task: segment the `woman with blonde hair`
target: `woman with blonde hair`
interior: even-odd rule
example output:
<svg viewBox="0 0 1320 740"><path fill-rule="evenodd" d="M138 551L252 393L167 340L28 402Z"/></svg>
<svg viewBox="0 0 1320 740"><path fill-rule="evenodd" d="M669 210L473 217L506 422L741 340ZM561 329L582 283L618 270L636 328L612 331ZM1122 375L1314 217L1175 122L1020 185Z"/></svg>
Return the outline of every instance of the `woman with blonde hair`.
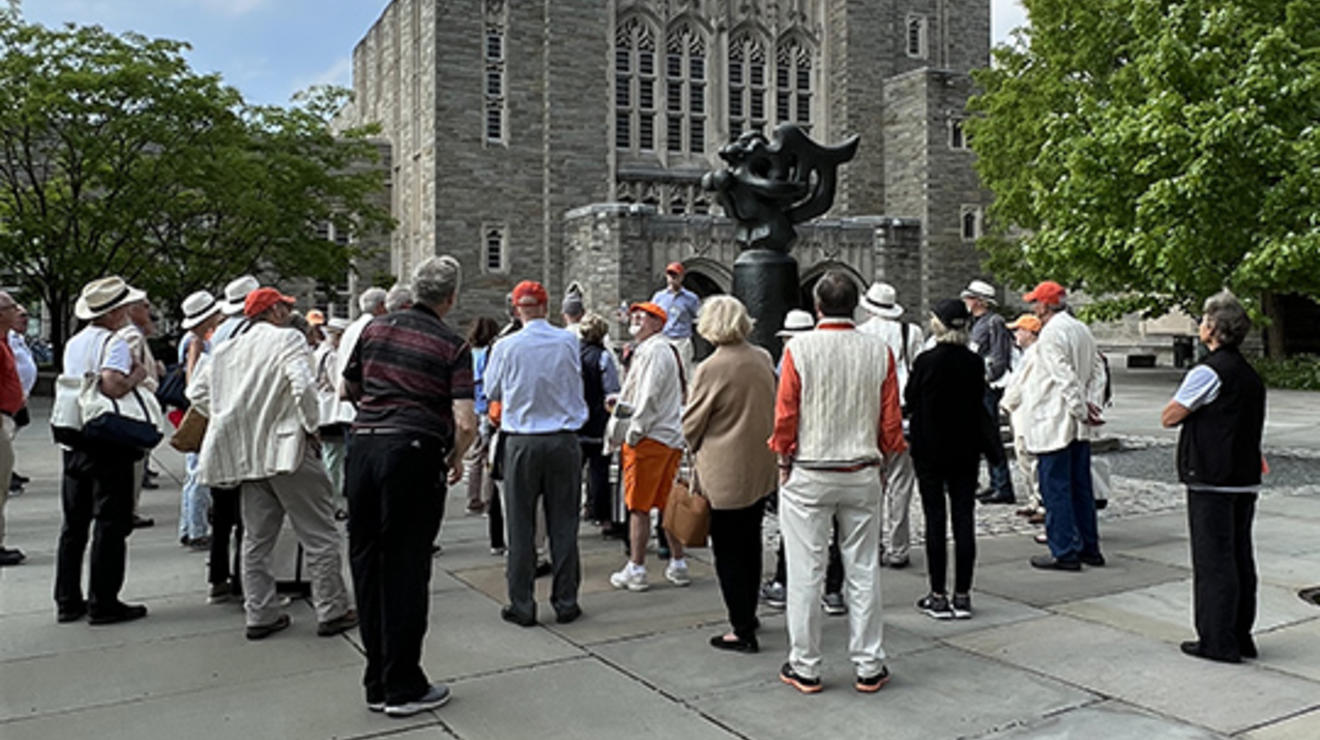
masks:
<svg viewBox="0 0 1320 740"><path fill-rule="evenodd" d="M717 349L695 369L683 418L683 432L694 459L694 486L709 500L711 511L710 534L717 576L733 631L710 638L711 645L718 649L745 652L758 652L756 608L761 575L761 525L766 495L776 488L776 457L764 442L773 434L776 385L773 363L768 352L745 341L753 326L745 306L732 296L715 296L705 300L698 317L697 332Z"/></svg>
<svg viewBox="0 0 1320 740"><path fill-rule="evenodd" d="M944 299L933 307L931 326L936 345L916 357L905 389L906 407L911 414L910 443L925 520L925 542L930 592L916 603L917 609L935 619L971 618L972 614L970 595L976 550L974 513L979 461L982 452L992 464L1005 459L997 431L983 403L986 387L984 361L967 347L970 313L961 301ZM952 600L945 589L947 576L946 517L951 520L955 551L955 574Z"/></svg>

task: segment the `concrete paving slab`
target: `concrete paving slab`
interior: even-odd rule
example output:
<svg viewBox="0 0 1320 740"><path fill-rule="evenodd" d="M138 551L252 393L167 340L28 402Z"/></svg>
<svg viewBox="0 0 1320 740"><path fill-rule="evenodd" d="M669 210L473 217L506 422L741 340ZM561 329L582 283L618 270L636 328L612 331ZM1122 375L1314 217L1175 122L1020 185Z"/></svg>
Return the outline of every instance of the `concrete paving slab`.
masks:
<svg viewBox="0 0 1320 740"><path fill-rule="evenodd" d="M1078 600L1185 578L1188 571L1157 563L1120 555L1108 555L1106 566L1097 568L1083 566L1080 572L1047 571L1032 568L1027 561L990 564L976 569L974 587L976 591L1018 601L1038 607ZM1047 548L1039 546L1039 553L1047 553Z"/></svg>
<svg viewBox="0 0 1320 740"><path fill-rule="evenodd" d="M429 627L423 650L423 665L435 680L449 680L456 677L495 672L517 667L580 656L584 651L544 628L524 628L501 621L499 614L499 605L481 594L465 590L435 594L431 601ZM355 631L351 638L356 644L361 638Z"/></svg>
<svg viewBox="0 0 1320 740"><path fill-rule="evenodd" d="M96 738L100 740L141 740L145 738L345 738L368 737L440 722L432 712L405 719L386 718L366 710L357 674L340 667L288 676L216 686L203 691L154 697L56 714L47 714L0 724L0 735L7 740L50 740L54 738ZM112 674L117 678L130 672L122 668ZM266 662L268 670L277 664Z"/></svg>
<svg viewBox="0 0 1320 740"><path fill-rule="evenodd" d="M950 639L950 643L995 659L1042 673L1104 695L1115 697L1140 707L1227 734L1235 733L1270 720L1311 708L1320 700L1314 683L1255 666L1218 664L1181 655L1177 646L1095 623L1062 616L1052 616L1026 623L995 628Z"/></svg>
<svg viewBox="0 0 1320 740"><path fill-rule="evenodd" d="M1260 727L1241 736L1246 740L1313 740L1320 736L1320 709L1308 712Z"/></svg>
<svg viewBox="0 0 1320 740"><path fill-rule="evenodd" d="M1258 513L1277 515L1297 519L1320 520L1320 495L1308 494L1281 494L1273 496L1266 496L1258 501L1257 509Z"/></svg>
<svg viewBox="0 0 1320 740"><path fill-rule="evenodd" d="M548 624L549 628L578 645L592 645L624 638L647 635L699 625L722 625L727 615L717 584L711 579L697 579L690 586L682 588L652 586L651 590L641 593L613 590L584 594L581 600L584 617L568 625ZM544 620L554 617L546 603L541 601L539 617Z"/></svg>
<svg viewBox="0 0 1320 740"><path fill-rule="evenodd" d="M712 648L708 643L710 637L725 632L726 626L672 631L648 638L618 641L595 646L592 652L672 696L687 700L735 688L761 684L775 677L787 654L787 635L783 617L764 620L759 637L761 651L756 654L729 653ZM907 631L886 626L884 644L887 655L891 658L931 648L936 643ZM824 651L831 656L846 656L848 629L847 619L827 619L824 624L822 639Z"/></svg>
<svg viewBox="0 0 1320 740"><path fill-rule="evenodd" d="M1320 611L1311 607L1311 613L1318 616L1308 621L1267 632L1258 636L1257 640L1260 653L1259 665L1320 682ZM1293 598L1299 605L1306 606L1300 600ZM1316 701L1320 704L1320 692ZM1314 737L1320 737L1319 731Z"/></svg>
<svg viewBox="0 0 1320 740"><path fill-rule="evenodd" d="M1059 713L1021 727L987 735L982 740L1089 740L1098 737L1098 728L1103 727L1103 737L1107 740L1148 740L1153 737L1162 740L1215 740L1224 736L1205 729L1146 713L1120 702L1106 701Z"/></svg>
<svg viewBox="0 0 1320 740"><path fill-rule="evenodd" d="M1128 631L1169 642L1195 638L1191 608L1192 590L1191 578L1054 606L1054 611L1102 623ZM1254 632L1259 633L1319 617L1320 613L1297 598L1294 591L1270 584L1262 584L1258 591L1258 614Z"/></svg>
<svg viewBox="0 0 1320 740"><path fill-rule="evenodd" d="M204 599L190 594L154 599L148 603L149 616L145 619L125 624L94 628L84 623L56 625L53 605L50 610L0 617L0 634L6 636L0 642L0 667L6 661L40 656L62 654L199 635L222 633L239 636L244 626L244 614L240 602L213 605L205 603ZM291 610L295 620L314 619L310 609Z"/></svg>
<svg viewBox="0 0 1320 740"><path fill-rule="evenodd" d="M974 586L972 596L973 618L965 620L936 620L915 609L915 599L900 605L886 607L885 616L886 627L893 626L929 639L942 640L960 634L1041 617L1045 612L1021 603L978 591Z"/></svg>
<svg viewBox="0 0 1320 740"><path fill-rule="evenodd" d="M941 647L897 657L887 663L893 675L891 683L875 695L860 694L852 688L853 670L844 658L827 661L823 676L824 692L806 697L773 678L768 682L707 697L694 702L702 710L752 737L842 738L848 737L927 740L968 737L1086 704L1097 697L1048 678L992 661L969 656L962 651Z"/></svg>
<svg viewBox="0 0 1320 740"><path fill-rule="evenodd" d="M452 685L454 700L437 713L454 733L465 740L535 737L539 740L578 740L582 738L652 738L696 740L727 740L736 737L695 711L660 694L624 674L590 658L456 682ZM565 690L585 700L564 701Z"/></svg>
<svg viewBox="0 0 1320 740"><path fill-rule="evenodd" d="M89 650L8 661L0 675L0 719L12 719L187 693L282 676L292 679L299 674L338 666L348 672L362 664L361 655L343 638L319 638L314 634L315 620L296 613L294 625L285 632L259 643L245 640L240 630L181 638L142 641ZM100 681L70 681L68 677L81 675L100 676Z"/></svg>
<svg viewBox="0 0 1320 740"><path fill-rule="evenodd" d="M611 573L618 571L625 561L622 555L612 551L580 552L581 574L580 595L603 593L614 591L608 579ZM503 559L491 558L497 562L481 567L459 570L453 573L469 586L478 590L503 603L507 603L507 587L505 563ZM647 559L649 593L667 592L679 588L668 582L663 575L667 562L654 559ZM713 583L715 579L713 567L701 560L689 557L688 562L690 576L694 583ZM536 578L536 592L538 602L548 602L552 578Z"/></svg>

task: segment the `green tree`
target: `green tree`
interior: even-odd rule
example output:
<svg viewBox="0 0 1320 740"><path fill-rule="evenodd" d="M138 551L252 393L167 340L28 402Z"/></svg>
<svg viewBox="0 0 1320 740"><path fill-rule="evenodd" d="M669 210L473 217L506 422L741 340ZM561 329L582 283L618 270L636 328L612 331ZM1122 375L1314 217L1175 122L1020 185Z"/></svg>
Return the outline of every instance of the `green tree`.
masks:
<svg viewBox="0 0 1320 740"><path fill-rule="evenodd" d="M1106 298L1095 313L1111 317L1133 309L1155 315L1177 305L1195 314L1202 299L1225 285L1251 301L1276 293L1320 294L1320 0L1024 0L1031 26L1016 33L1015 43L995 49L995 66L977 74L984 91L970 106L981 115L968 124L980 175L994 195L991 233L983 240L992 272L1021 284L1048 277Z"/></svg>
<svg viewBox="0 0 1320 740"><path fill-rule="evenodd" d="M333 220L341 233L389 229L391 219L379 201L384 175L370 165L377 153L366 129L331 134L329 120L348 95L335 87L310 90L290 107L250 106L217 76L194 74L183 58L185 43L126 34L118 37L98 27L47 28L25 24L13 14L0 14L0 269L40 296L52 313L52 340L60 347L70 328L72 304L83 284L97 277L117 273L170 307L199 286L213 289L236 273L261 270L278 277L338 278L347 268L356 248L319 237L313 225Z"/></svg>

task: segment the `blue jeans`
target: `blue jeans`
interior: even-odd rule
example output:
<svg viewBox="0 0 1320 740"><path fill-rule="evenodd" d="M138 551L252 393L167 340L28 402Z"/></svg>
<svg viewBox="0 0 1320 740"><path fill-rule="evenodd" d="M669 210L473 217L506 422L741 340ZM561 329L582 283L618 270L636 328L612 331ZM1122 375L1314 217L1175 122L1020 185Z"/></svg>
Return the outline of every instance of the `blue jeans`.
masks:
<svg viewBox="0 0 1320 740"><path fill-rule="evenodd" d="M1007 459L1006 457L997 464L989 464L990 487L994 491L995 495L1006 498L1014 498L1014 493L1011 474L1008 467ZM998 430L1000 416L999 405L1005 390L1001 388L987 388L983 402L996 430Z"/></svg>
<svg viewBox="0 0 1320 740"><path fill-rule="evenodd" d="M186 477L181 493L181 507L179 521L179 538L197 539L206 536L208 532L207 522L210 505L209 489L200 483L198 471L198 454L189 452L185 457Z"/></svg>
<svg viewBox="0 0 1320 740"><path fill-rule="evenodd" d="M1046 511L1046 532L1051 555L1060 561L1075 561L1084 556L1088 557L1100 555L1097 521L1090 466L1091 448L1089 441L1073 441L1065 449L1038 455L1038 467L1040 488Z"/></svg>

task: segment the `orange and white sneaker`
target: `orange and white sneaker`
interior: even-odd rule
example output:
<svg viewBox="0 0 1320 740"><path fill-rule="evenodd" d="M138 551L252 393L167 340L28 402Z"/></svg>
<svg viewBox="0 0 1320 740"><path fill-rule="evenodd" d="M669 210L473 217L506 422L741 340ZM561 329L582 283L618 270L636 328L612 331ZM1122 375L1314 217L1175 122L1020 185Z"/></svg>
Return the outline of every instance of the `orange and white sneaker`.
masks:
<svg viewBox="0 0 1320 740"><path fill-rule="evenodd" d="M803 694L813 694L822 691L822 684L820 678L807 678L800 675L793 669L790 663L784 663L779 674L780 681L793 687Z"/></svg>

